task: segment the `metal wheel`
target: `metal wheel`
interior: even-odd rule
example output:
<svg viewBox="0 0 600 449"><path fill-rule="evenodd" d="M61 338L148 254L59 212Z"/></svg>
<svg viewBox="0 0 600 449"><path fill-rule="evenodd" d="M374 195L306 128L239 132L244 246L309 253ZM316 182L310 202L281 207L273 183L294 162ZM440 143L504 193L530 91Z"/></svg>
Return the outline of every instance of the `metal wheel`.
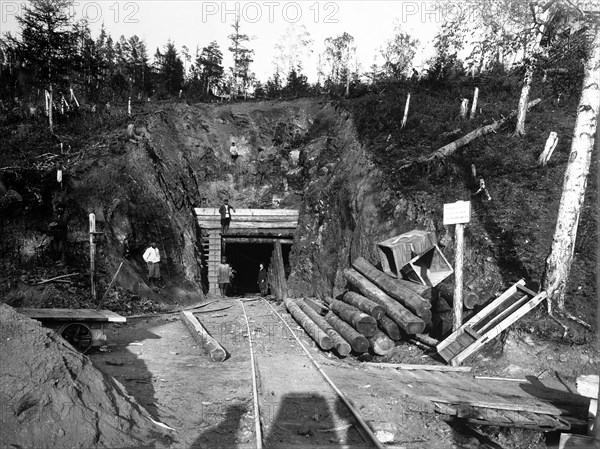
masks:
<svg viewBox="0 0 600 449"><path fill-rule="evenodd" d="M87 325L80 323L67 323L59 329L58 333L78 351L84 354L92 347L92 334L91 330Z"/></svg>

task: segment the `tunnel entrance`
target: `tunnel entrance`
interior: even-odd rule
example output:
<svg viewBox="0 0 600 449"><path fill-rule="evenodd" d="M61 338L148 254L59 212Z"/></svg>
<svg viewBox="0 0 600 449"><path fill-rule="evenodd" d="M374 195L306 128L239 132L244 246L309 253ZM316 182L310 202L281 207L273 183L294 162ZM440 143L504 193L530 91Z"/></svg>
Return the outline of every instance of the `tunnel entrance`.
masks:
<svg viewBox="0 0 600 449"><path fill-rule="evenodd" d="M209 294L220 294L218 281L219 265L224 255L236 273L231 285L232 294L255 294L260 291L256 282L260 263L264 264L269 274L270 293L279 300L284 300L287 296L287 279L290 271L289 256L298 222L299 211L290 209L236 209L231 215L228 228L221 225L221 216L218 208L195 208L202 244L202 269L207 280Z"/></svg>
<svg viewBox="0 0 600 449"><path fill-rule="evenodd" d="M260 262L264 265L267 270L269 270L273 251L273 243L227 243L227 239L223 239L225 240L223 255L226 257L229 264L235 271L234 277L231 283L231 294L236 295L255 294L259 293L259 288L257 283L257 279ZM282 251L286 279L289 274L290 269L289 264L289 256L291 249L291 244L282 244Z"/></svg>

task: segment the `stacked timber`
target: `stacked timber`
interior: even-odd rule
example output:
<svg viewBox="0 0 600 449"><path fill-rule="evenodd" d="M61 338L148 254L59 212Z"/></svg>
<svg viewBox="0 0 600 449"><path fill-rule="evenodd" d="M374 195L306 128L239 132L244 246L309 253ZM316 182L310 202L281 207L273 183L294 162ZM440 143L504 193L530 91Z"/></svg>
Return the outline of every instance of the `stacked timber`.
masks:
<svg viewBox="0 0 600 449"><path fill-rule="evenodd" d="M377 329L377 323L376 319L354 307L341 301L333 300L330 305L331 310L347 323L349 324L361 334L366 337L370 337L374 335Z"/></svg>
<svg viewBox="0 0 600 449"><path fill-rule="evenodd" d="M395 343L384 333L380 330L377 330L375 334L369 338L370 345L374 353L378 355L386 355L390 353L395 347Z"/></svg>
<svg viewBox="0 0 600 449"><path fill-rule="evenodd" d="M333 343L333 347L338 354L342 357L347 356L351 350L351 346L322 316L303 300L299 300L295 302L301 310L318 326L330 337Z"/></svg>
<svg viewBox="0 0 600 449"><path fill-rule="evenodd" d="M404 306L404 307L427 323L432 320L431 303L411 289L377 269L362 257L355 260L352 265L356 271L360 273L374 284L385 293L393 298Z"/></svg>
<svg viewBox="0 0 600 449"><path fill-rule="evenodd" d="M355 352L360 353L366 352L369 348L369 342L365 336L356 331L353 327L342 320L334 313L330 311L325 317L326 321L347 341Z"/></svg>
<svg viewBox="0 0 600 449"><path fill-rule="evenodd" d="M344 278L367 298L383 307L387 316L395 322L404 333L411 334L422 333L426 326L425 321L414 314L401 304L383 291L356 270L352 269L347 269L343 271Z"/></svg>
<svg viewBox="0 0 600 449"><path fill-rule="evenodd" d="M333 346L333 342L328 334L315 323L299 306L296 302L289 298L284 300L284 304L289 312L300 325L318 345L322 350L330 350Z"/></svg>
<svg viewBox="0 0 600 449"><path fill-rule="evenodd" d="M342 297L342 301L350 305L371 316L377 320L381 318L385 314L385 310L382 306L375 302L370 300L365 297L353 292L346 292Z"/></svg>

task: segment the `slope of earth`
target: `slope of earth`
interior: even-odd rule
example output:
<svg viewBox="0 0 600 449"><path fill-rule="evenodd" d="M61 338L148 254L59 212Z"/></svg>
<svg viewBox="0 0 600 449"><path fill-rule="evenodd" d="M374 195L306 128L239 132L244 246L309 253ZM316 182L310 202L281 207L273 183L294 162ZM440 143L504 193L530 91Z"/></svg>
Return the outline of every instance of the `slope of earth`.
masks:
<svg viewBox="0 0 600 449"><path fill-rule="evenodd" d="M11 307L0 303L0 398L2 405L0 433L0 447L38 448L43 447L71 448L80 447L132 447L152 444L156 447L163 447L170 442L149 419L149 414L132 398L125 393L123 386L94 368L89 359L77 352L53 331L42 328L39 323L16 313Z"/></svg>

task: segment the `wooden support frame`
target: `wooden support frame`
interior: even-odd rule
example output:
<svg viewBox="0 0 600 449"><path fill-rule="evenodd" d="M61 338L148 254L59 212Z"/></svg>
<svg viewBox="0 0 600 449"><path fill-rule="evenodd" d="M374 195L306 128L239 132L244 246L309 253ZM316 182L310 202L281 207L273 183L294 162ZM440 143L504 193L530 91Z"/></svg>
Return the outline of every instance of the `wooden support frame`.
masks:
<svg viewBox="0 0 600 449"><path fill-rule="evenodd" d="M547 296L546 292L536 293L524 287L525 281L520 280L468 321L462 325L446 339L436 346L438 353L453 366L459 365L463 361L542 302ZM510 299L514 300L511 304L495 316L491 315ZM456 342L463 346L456 352L448 351L450 345ZM481 325L482 320L491 317L489 321ZM520 293L524 293L522 297L518 297Z"/></svg>

